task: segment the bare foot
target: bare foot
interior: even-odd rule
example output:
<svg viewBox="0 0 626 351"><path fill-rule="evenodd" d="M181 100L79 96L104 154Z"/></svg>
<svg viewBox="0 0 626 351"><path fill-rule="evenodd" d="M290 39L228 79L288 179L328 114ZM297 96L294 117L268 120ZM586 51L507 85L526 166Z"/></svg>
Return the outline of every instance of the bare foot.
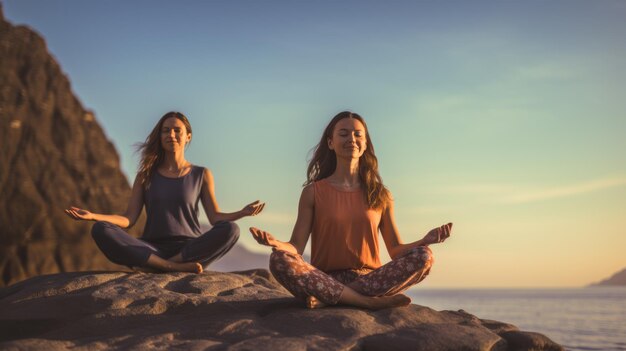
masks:
<svg viewBox="0 0 626 351"><path fill-rule="evenodd" d="M160 273L161 271L155 268L150 267L132 266L133 267L129 267L134 271L144 273Z"/></svg>
<svg viewBox="0 0 626 351"><path fill-rule="evenodd" d="M312 296L308 296L306 300L306 307L309 309L316 309L326 307L327 305L316 298L317 297Z"/></svg>
<svg viewBox="0 0 626 351"><path fill-rule="evenodd" d="M407 296L403 294L392 295L394 296L373 297L369 298L366 307L370 309L375 310L397 307L406 306L411 303L411 299Z"/></svg>
<svg viewBox="0 0 626 351"><path fill-rule="evenodd" d="M164 270L166 271L175 272L185 272L198 273L198 274L203 272L203 268L201 264L196 262L190 262L180 263L172 262L166 266Z"/></svg>
<svg viewBox="0 0 626 351"><path fill-rule="evenodd" d="M147 266L158 269L162 271L171 272L182 272L201 273L203 272L203 268L201 264L197 262L179 262L167 260L153 254L148 257Z"/></svg>

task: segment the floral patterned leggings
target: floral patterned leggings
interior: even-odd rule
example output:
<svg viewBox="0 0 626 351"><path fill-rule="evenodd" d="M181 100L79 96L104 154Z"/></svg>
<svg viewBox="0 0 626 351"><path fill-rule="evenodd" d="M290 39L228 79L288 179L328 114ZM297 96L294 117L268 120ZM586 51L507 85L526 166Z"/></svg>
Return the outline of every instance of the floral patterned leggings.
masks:
<svg viewBox="0 0 626 351"><path fill-rule="evenodd" d="M358 270L353 269L324 272L304 261L301 255L279 250L275 250L270 257L270 269L275 278L289 291L296 297L305 300L310 295L327 304L337 304L346 284L358 293L368 296L389 296L397 294L418 283L427 276L434 261L431 250L424 245L411 250L401 257L397 258L375 270L365 269Z"/></svg>

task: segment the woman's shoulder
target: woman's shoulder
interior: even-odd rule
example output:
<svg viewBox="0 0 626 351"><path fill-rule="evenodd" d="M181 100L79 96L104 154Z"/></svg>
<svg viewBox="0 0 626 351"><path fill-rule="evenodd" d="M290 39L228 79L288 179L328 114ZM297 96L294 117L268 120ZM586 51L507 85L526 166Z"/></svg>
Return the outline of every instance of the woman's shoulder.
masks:
<svg viewBox="0 0 626 351"><path fill-rule="evenodd" d="M314 182L307 184L303 187L302 194L310 194L314 193L315 189L315 182Z"/></svg>
<svg viewBox="0 0 626 351"><path fill-rule="evenodd" d="M323 178L314 181L309 184L310 185L314 187L318 187L328 185L328 178Z"/></svg>
<svg viewBox="0 0 626 351"><path fill-rule="evenodd" d="M321 188L323 187L327 187L328 186L328 182L327 178L323 178L311 182L305 185L303 189L303 194L305 190L306 191L309 192L313 194Z"/></svg>
<svg viewBox="0 0 626 351"><path fill-rule="evenodd" d="M314 183L311 183L307 184L303 187L301 195L301 200L300 198L301 203L304 203L313 205L315 201L315 185Z"/></svg>
<svg viewBox="0 0 626 351"><path fill-rule="evenodd" d="M211 171L207 167L196 165L192 165L192 167L191 172L204 181L211 179L212 179L212 175Z"/></svg>

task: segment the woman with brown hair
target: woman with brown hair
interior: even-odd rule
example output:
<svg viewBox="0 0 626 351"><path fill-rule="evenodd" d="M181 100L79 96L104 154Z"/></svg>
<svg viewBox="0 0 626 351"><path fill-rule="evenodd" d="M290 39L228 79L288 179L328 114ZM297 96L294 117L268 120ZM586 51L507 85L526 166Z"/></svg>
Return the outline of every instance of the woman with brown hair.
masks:
<svg viewBox="0 0 626 351"><path fill-rule="evenodd" d="M262 211L264 203L256 201L245 206L242 210L231 213L220 212L215 196L213 176L209 169L189 163L185 158L185 149L192 138L192 128L186 116L179 112L170 112L162 116L144 143L139 146L142 156L139 170L132 188L131 197L126 211L123 215L93 213L75 206L65 210L68 215L77 220L90 220L97 221L92 228L92 235L96 243L108 259L117 264L140 268L151 268L163 271L180 271L200 273L207 266L227 253L239 238L239 229L234 221L245 216L254 216ZM147 217L142 237L136 239L121 229L133 227L145 204ZM198 219L198 204L201 201L210 223L214 226L207 232L202 234Z"/></svg>
<svg viewBox="0 0 626 351"><path fill-rule="evenodd" d="M339 303L372 309L376 309L407 305L411 300L401 292L424 279L430 271L433 260L429 245L442 242L450 236L452 222L434 229L421 239L412 243L403 244L395 223L393 201L378 172L378 163L365 121L358 114L345 111L336 115L327 126L308 166L306 183L300 198L297 218L290 242L283 242L275 239L270 233L254 228L249 229L259 244L274 247L270 260L270 268L277 280L295 296L306 301L307 308L316 308ZM392 260L383 266L380 261L378 235L379 230ZM310 235L312 239L311 264L304 261L301 257Z"/></svg>

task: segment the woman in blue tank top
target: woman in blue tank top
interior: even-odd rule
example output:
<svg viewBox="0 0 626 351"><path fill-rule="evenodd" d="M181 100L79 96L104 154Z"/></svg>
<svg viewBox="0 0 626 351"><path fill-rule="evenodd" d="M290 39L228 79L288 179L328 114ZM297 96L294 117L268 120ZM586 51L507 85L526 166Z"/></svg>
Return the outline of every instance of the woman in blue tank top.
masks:
<svg viewBox="0 0 626 351"><path fill-rule="evenodd" d="M64 211L75 220L92 220L96 222L92 228L92 235L96 243L108 259L117 264L133 267L150 268L166 271L202 272L205 267L225 254L233 247L239 236L239 227L233 222L245 216L253 216L263 211L264 203L258 201L248 204L240 211L229 213L221 212L215 198L212 172L206 168L193 165L185 159L185 147L192 139L192 130L188 119L181 112L169 112L162 117L139 149L142 155L139 171L133 185L130 199L126 212L122 215L94 213L74 206ZM133 227L145 204L147 219L142 237L137 239L121 229ZM208 232L202 233L198 219L198 213L200 200L212 227Z"/></svg>

